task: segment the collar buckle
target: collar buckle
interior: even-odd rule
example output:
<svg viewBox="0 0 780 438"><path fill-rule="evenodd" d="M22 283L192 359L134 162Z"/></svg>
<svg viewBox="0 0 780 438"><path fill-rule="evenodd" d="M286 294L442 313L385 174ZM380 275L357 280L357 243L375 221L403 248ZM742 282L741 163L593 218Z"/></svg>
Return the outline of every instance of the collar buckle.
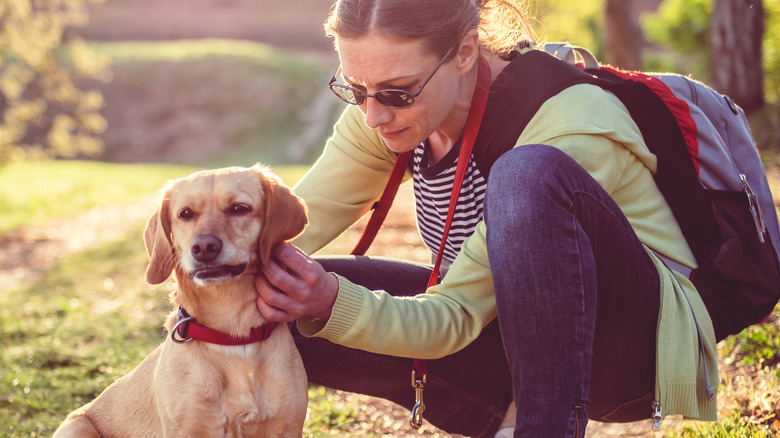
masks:
<svg viewBox="0 0 780 438"><path fill-rule="evenodd" d="M178 316L177 321L171 331L171 338L174 342L179 343L186 343L192 341L194 338L187 336L190 321L195 320L181 307L179 307L178 312Z"/></svg>

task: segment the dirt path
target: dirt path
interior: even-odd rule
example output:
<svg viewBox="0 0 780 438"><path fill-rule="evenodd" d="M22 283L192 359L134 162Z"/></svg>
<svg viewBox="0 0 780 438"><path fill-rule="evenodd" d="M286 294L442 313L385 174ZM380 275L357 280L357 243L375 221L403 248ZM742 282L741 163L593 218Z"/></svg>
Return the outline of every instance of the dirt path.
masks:
<svg viewBox="0 0 780 438"><path fill-rule="evenodd" d="M130 232L153 213L158 201L158 195L152 195L124 204L99 206L72 217L54 220L45 224L23 228L0 237L0 290L22 287L32 284L47 270L71 253L83 250L120 238ZM370 433L388 437L442 437L451 436L426 423L420 431L414 432L407 423L408 410L381 399L338 391L332 394L335 402L351 406L356 413L355 433ZM411 187L406 183L399 192L398 199L369 253L422 261L429 261L429 252L424 248L414 225L414 207L411 201ZM649 430L649 420L625 424L608 424L593 422L589 424L586 435L591 438L624 436L643 437L657 436ZM362 222L327 247L327 251L334 253L348 253L358 238Z"/></svg>
<svg viewBox="0 0 780 438"><path fill-rule="evenodd" d="M53 220L40 225L25 227L0 236L0 290L22 287L32 284L47 270L71 253L87 249L120 238L131 231L142 221L148 218L154 210L159 199L157 195L151 195L132 202L98 206L71 217Z"/></svg>

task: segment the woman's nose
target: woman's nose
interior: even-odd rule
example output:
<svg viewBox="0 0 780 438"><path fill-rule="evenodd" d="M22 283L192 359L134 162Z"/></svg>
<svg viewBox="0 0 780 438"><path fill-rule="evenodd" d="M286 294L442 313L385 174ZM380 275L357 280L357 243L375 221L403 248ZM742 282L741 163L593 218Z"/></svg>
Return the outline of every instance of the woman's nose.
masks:
<svg viewBox="0 0 780 438"><path fill-rule="evenodd" d="M369 96L361 107L365 115L365 122L368 127L375 129L382 125L387 123L393 119L393 110L377 102L375 98Z"/></svg>

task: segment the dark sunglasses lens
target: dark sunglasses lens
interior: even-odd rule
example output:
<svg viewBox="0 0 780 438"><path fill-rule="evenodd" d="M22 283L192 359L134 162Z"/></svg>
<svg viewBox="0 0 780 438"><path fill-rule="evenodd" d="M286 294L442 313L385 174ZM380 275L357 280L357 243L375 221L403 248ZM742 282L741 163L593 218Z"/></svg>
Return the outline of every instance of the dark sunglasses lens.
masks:
<svg viewBox="0 0 780 438"><path fill-rule="evenodd" d="M336 84L330 86L331 89L337 97L348 103L356 105L363 104L364 96L355 92L352 88Z"/></svg>
<svg viewBox="0 0 780 438"><path fill-rule="evenodd" d="M376 93L375 98L383 105L393 108L406 108L412 105L414 99L410 93L400 90L384 90Z"/></svg>

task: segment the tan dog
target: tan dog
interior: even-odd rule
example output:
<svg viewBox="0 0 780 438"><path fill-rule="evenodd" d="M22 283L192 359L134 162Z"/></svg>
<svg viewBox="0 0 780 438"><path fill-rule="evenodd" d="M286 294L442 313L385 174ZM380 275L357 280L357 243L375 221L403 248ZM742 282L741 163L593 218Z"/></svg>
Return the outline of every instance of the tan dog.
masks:
<svg viewBox="0 0 780 438"><path fill-rule="evenodd" d="M93 401L71 413L55 433L57 437L301 437L307 406L307 377L287 325L266 323L256 307L257 294L253 281L259 264L268 262L272 247L299 234L307 223L305 206L298 197L264 166L256 165L250 168L235 167L194 173L188 177L168 182L160 208L148 221L144 237L150 260L146 273L148 283L161 284L175 271L179 288L171 294L171 300L178 309L171 313L164 325L170 336L134 370L111 385Z"/></svg>

